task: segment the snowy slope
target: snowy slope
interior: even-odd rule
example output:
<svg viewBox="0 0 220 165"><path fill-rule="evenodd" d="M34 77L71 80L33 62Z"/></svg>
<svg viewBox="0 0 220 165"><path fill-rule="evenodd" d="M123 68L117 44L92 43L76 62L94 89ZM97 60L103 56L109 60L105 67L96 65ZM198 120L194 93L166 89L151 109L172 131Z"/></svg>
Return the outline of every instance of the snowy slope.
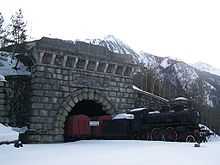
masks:
<svg viewBox="0 0 220 165"><path fill-rule="evenodd" d="M155 56L145 52L140 52L139 57L138 55L138 60L140 64L142 64L146 67L150 68L151 69L157 69L159 66L161 61L161 57Z"/></svg>
<svg viewBox="0 0 220 165"><path fill-rule="evenodd" d="M194 69L190 67L186 64L182 62L179 62L173 65L173 66L175 69L175 73L176 71L177 78L181 84L184 90L185 89L186 89L190 87L195 81L195 80L199 78L198 74L196 73Z"/></svg>
<svg viewBox="0 0 220 165"><path fill-rule="evenodd" d="M193 64L192 65L192 66L199 70L207 72L218 75L219 77L220 75L220 69L214 67L208 64L200 62Z"/></svg>
<svg viewBox="0 0 220 165"><path fill-rule="evenodd" d="M177 88L181 87L186 93L192 92L193 89L201 90L201 93L204 93L205 96L203 101L212 108L214 105L212 99L214 97L215 97L213 93L216 91L216 87L215 87L205 80L201 79L195 68L189 65L184 62L175 60L168 57L159 57L145 53L141 53L142 58L139 58L140 63L142 63L147 67L154 70L160 80L168 79L172 85L177 87Z"/></svg>
<svg viewBox="0 0 220 165"><path fill-rule="evenodd" d="M0 75L6 76L9 75L30 75L30 73L31 72L27 71L27 67L26 67L20 62L18 62L17 69L17 70L12 67L15 67L17 61L16 59L12 59L12 53L11 53L0 51Z"/></svg>
<svg viewBox="0 0 220 165"><path fill-rule="evenodd" d="M81 141L72 143L50 144L30 144L24 145L24 147L19 149L15 148L11 145L10 146L4 145L0 146L0 161L2 165L60 165L64 164L89 165L87 164L96 165L143 165L147 164L152 165L219 165L220 159L219 154L220 142L209 143L201 144L201 147L194 148L192 143L174 143L146 141L116 141L92 140L90 141Z"/></svg>

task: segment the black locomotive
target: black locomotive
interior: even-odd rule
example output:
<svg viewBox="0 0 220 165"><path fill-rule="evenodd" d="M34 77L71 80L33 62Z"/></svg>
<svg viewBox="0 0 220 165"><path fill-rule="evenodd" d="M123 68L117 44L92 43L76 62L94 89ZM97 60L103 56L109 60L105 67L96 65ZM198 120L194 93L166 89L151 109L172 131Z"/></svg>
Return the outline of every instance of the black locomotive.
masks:
<svg viewBox="0 0 220 165"><path fill-rule="evenodd" d="M143 108L131 110L128 115L133 115L133 118L126 118L126 114L125 117L117 118L103 122L103 137L107 139L134 139L153 140L176 141L186 141L188 142L199 141L200 135L200 130L199 126L200 118L200 114L188 107L188 100L184 98L178 98L172 102L171 107L167 112L152 111L148 109Z"/></svg>

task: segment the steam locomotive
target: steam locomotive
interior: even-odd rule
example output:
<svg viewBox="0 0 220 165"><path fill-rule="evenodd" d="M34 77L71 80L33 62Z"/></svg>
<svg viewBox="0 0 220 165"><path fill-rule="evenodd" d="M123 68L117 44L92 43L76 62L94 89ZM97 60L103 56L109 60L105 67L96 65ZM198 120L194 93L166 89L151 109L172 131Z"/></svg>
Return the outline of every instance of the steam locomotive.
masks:
<svg viewBox="0 0 220 165"><path fill-rule="evenodd" d="M177 98L169 102L168 106L164 107L161 111L157 111L146 108L141 108L133 109L126 113L114 115L115 116L107 115L99 116L94 118L90 118L83 114L71 116L67 121L67 127L65 127L65 140L70 141L82 139L106 139L110 140L115 139L132 139L166 141L175 141L198 142L201 140L199 122L200 124L200 114L191 107L191 103L188 99L181 97L182 98Z"/></svg>
<svg viewBox="0 0 220 165"><path fill-rule="evenodd" d="M173 112L163 112L163 113L156 111L149 111L145 109L138 111L135 110L129 113L135 117L129 119L129 118L120 119L114 118L103 123L103 133L107 139L133 139L152 140L175 141L182 141L193 142L199 140L199 113L191 110L187 111Z"/></svg>

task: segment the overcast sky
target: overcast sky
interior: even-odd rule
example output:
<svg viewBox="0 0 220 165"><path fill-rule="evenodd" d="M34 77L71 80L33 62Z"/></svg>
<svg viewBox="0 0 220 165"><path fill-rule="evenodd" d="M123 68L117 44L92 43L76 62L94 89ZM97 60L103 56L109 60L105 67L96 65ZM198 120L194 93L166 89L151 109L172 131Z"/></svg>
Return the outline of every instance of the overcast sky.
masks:
<svg viewBox="0 0 220 165"><path fill-rule="evenodd" d="M28 25L29 34L36 39L44 36L48 36L72 40L79 38L80 39L102 37L106 35L111 34L125 42L133 48L138 51L142 50L160 56L171 56L192 63L199 61L203 61L216 67L220 68L220 0L107 0L31 0L1 0L0 5L0 10L3 14L5 19L9 19L11 15L21 7L23 10L25 19Z"/></svg>

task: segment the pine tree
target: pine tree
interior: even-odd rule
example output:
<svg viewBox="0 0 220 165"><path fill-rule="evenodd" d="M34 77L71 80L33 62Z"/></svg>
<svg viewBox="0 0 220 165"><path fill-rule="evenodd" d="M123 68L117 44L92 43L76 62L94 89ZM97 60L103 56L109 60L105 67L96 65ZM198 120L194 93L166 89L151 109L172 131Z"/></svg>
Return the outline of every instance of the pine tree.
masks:
<svg viewBox="0 0 220 165"><path fill-rule="evenodd" d="M26 24L24 20L23 13L22 9L19 9L11 18L11 22L9 26L10 28L8 32L9 32L9 38L7 39L8 43L12 44L13 45L12 49L13 48L12 58L15 58L15 53L18 52L24 52L25 50L25 42L27 38L26 29ZM16 69L19 62L19 59L18 59L15 66L12 68Z"/></svg>
<svg viewBox="0 0 220 165"><path fill-rule="evenodd" d="M16 45L24 43L27 38L26 29L26 23L24 22L23 13L21 9L19 9L18 12L15 13L15 15L12 15L11 20L10 28L10 32L12 43L13 41L15 45Z"/></svg>
<svg viewBox="0 0 220 165"><path fill-rule="evenodd" d="M4 24L4 18L1 12L0 13L0 48L4 45L5 35L5 30L3 26Z"/></svg>

